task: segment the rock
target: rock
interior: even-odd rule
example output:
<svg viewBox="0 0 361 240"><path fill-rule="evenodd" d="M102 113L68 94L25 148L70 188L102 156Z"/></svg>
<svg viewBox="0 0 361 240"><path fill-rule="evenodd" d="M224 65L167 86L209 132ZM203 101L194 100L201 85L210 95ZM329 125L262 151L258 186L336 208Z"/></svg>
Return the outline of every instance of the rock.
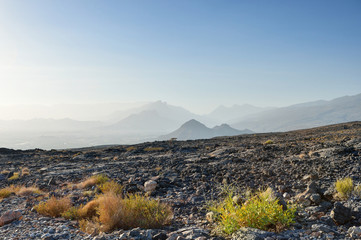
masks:
<svg viewBox="0 0 361 240"><path fill-rule="evenodd" d="M321 202L321 196L319 194L315 193L310 195L310 199L313 203L318 204Z"/></svg>
<svg viewBox="0 0 361 240"><path fill-rule="evenodd" d="M353 239L357 239L361 238L361 227L353 226L354 227L350 227L347 232L348 232L348 233Z"/></svg>
<svg viewBox="0 0 361 240"><path fill-rule="evenodd" d="M352 213L351 209L346 207L339 202L337 202L334 204L334 208L332 210L330 215L336 224L340 225L344 224L348 222L352 219Z"/></svg>
<svg viewBox="0 0 361 240"><path fill-rule="evenodd" d="M7 177L5 175L1 174L0 175L0 181L3 181L7 179Z"/></svg>
<svg viewBox="0 0 361 240"><path fill-rule="evenodd" d="M241 205L242 203L242 197L238 195L237 195L232 198L232 199L235 204Z"/></svg>
<svg viewBox="0 0 361 240"><path fill-rule="evenodd" d="M209 212L206 214L206 218L208 222L212 223L214 220L214 212Z"/></svg>
<svg viewBox="0 0 361 240"><path fill-rule="evenodd" d="M147 192L151 192L155 190L157 186L157 182L153 180L148 180L150 181L145 182L144 187L144 191Z"/></svg>
<svg viewBox="0 0 361 240"><path fill-rule="evenodd" d="M167 239L167 235L163 232L161 232L153 236L152 240L166 240Z"/></svg>
<svg viewBox="0 0 361 240"><path fill-rule="evenodd" d="M23 214L19 211L13 211L12 210L5 212L0 218L0 227L10 223L16 220L17 220L21 219L22 215Z"/></svg>
<svg viewBox="0 0 361 240"><path fill-rule="evenodd" d="M333 232L335 231L333 230L328 226L324 224L313 224L311 227L312 231L321 231L326 233Z"/></svg>
<svg viewBox="0 0 361 240"><path fill-rule="evenodd" d="M234 240L262 240L266 238L266 237L270 237L275 234L274 233L261 230L253 228L242 228L233 234L231 239Z"/></svg>

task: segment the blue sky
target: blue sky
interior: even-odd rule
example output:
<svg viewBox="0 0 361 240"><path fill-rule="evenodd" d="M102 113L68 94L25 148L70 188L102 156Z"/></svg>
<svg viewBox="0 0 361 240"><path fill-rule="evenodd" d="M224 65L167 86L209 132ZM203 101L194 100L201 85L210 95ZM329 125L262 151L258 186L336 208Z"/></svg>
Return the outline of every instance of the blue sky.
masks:
<svg viewBox="0 0 361 240"><path fill-rule="evenodd" d="M221 104L227 105L248 103L261 106L284 106L296 103L361 93L361 0L336 1L266 1L176 0L152 1L131 0L127 1L61 0L44 1L34 0L0 0L0 103L5 104L36 103L42 104L153 101L162 100L174 105L183 106L195 112L204 113Z"/></svg>

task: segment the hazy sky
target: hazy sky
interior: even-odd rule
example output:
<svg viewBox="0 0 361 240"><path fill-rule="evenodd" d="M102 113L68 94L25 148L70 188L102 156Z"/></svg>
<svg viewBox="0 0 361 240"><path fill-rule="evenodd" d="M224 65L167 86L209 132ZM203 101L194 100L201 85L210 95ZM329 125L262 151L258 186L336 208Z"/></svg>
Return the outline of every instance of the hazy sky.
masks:
<svg viewBox="0 0 361 240"><path fill-rule="evenodd" d="M335 1L328 0L290 1L273 1L169 0L159 1L139 0L99 1L87 0L0 0L0 104L34 103L49 104L55 103L122 102L163 100L171 104L183 106L195 112L203 113L220 104L230 105L248 103L261 106L282 106L319 99L330 99L341 96L361 93L361 0Z"/></svg>

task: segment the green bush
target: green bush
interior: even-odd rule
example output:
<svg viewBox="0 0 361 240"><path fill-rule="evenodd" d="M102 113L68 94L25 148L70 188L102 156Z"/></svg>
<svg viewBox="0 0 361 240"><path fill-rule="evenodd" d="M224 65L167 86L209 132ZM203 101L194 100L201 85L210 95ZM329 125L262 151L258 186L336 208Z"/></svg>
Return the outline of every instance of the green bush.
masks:
<svg viewBox="0 0 361 240"><path fill-rule="evenodd" d="M224 200L215 203L209 207L209 210L213 212L214 220L217 224L217 226L224 234L231 234L242 227L250 227L268 231L274 231L278 232L286 228L294 222L295 213L296 209L292 207L288 207L288 209L284 211L276 198L271 198L269 193L265 193L260 191L246 198L243 204L239 205L233 201L234 193L230 191L227 195Z"/></svg>
<svg viewBox="0 0 361 240"><path fill-rule="evenodd" d="M338 198L339 197L342 199L348 199L350 196L352 192L354 187L352 179L349 177L345 177L347 178L339 179L337 180L335 184L335 188L338 194Z"/></svg>

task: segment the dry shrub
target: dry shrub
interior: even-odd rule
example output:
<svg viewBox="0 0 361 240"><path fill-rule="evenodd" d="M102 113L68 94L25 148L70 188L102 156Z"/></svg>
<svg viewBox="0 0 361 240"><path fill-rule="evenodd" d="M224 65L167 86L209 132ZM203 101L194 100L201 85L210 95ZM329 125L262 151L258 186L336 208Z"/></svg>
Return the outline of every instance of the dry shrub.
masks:
<svg viewBox="0 0 361 240"><path fill-rule="evenodd" d="M34 193L39 194L43 193L38 189L40 188L34 187L21 187L16 193L17 195L22 196L28 196Z"/></svg>
<svg viewBox="0 0 361 240"><path fill-rule="evenodd" d="M90 219L96 216L98 211L99 205L99 199L95 199L89 202L84 206L79 208L78 212L79 218L84 219L84 218L89 219Z"/></svg>
<svg viewBox="0 0 361 240"><path fill-rule="evenodd" d="M97 175L93 176L78 184L77 183L77 188L82 189L91 187L99 184L103 184L109 180L109 179L106 175L102 174Z"/></svg>
<svg viewBox="0 0 361 240"><path fill-rule="evenodd" d="M30 175L30 171L29 168L25 167L26 168L22 168L21 173L22 171L22 176L29 175Z"/></svg>
<svg viewBox="0 0 361 240"><path fill-rule="evenodd" d="M6 198L10 196L12 194L13 194L17 193L20 189L22 187L11 185L10 186L0 189L0 198Z"/></svg>
<svg viewBox="0 0 361 240"><path fill-rule="evenodd" d="M173 216L172 208L166 204L161 203L156 200L152 200L140 195L130 195L124 199L114 194L110 193L99 197L99 220L102 225L102 231L111 231L118 228L125 229L129 229L138 227L143 228L159 228L170 223Z"/></svg>
<svg viewBox="0 0 361 240"><path fill-rule="evenodd" d="M99 230L101 227L97 218L92 219L94 220L89 220L83 219L79 221L79 226L82 231L92 235L95 235L99 233Z"/></svg>
<svg viewBox="0 0 361 240"><path fill-rule="evenodd" d="M6 198L10 196L10 195L14 193L14 191L13 191L8 187L6 188L0 189L0 199L2 198Z"/></svg>
<svg viewBox="0 0 361 240"><path fill-rule="evenodd" d="M47 216L55 217L59 217L66 211L72 207L71 200L67 197L62 198L58 199L53 196L48 201L44 202L41 203L34 207L36 211L40 214Z"/></svg>
<svg viewBox="0 0 361 240"><path fill-rule="evenodd" d="M122 186L118 183L116 181L112 180L113 181L106 182L99 187L99 188L104 194L107 193L113 193L117 195L122 195L123 191L123 186Z"/></svg>

